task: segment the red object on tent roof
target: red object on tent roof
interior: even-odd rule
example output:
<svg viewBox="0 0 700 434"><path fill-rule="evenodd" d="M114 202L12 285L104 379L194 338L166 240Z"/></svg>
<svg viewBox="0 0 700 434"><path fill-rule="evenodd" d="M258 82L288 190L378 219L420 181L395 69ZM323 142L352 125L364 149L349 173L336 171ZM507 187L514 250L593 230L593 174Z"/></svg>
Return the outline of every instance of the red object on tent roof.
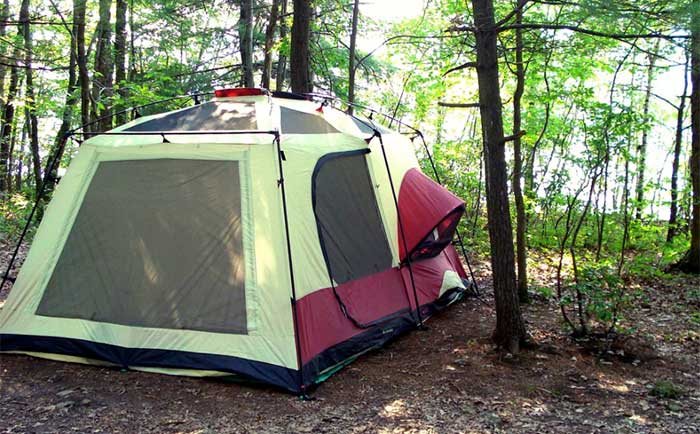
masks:
<svg viewBox="0 0 700 434"><path fill-rule="evenodd" d="M252 96L257 96L266 95L267 91L263 89L259 88L229 88L227 89L217 89L214 93L217 98L231 97Z"/></svg>

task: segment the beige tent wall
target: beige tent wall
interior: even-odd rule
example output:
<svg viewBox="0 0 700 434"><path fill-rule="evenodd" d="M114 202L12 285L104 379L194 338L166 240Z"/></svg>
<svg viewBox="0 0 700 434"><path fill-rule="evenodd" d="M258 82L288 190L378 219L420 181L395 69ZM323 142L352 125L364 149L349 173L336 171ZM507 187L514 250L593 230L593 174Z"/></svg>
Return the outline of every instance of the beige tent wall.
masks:
<svg viewBox="0 0 700 434"><path fill-rule="evenodd" d="M286 250L280 247L285 245L280 191L277 185L277 154L270 135L168 135L169 143L163 143L160 136L116 136L102 135L85 142L58 187L35 237L34 242L4 309L0 313L0 329L1 333L67 337L127 347L186 351L239 357L297 369L290 300L291 295ZM37 316L35 312L74 220L85 192L99 162L107 161L164 158L219 160L238 160L241 170L243 234L246 263L246 309L249 320L247 336L185 330L126 326L78 319ZM251 143L240 145L231 143Z"/></svg>

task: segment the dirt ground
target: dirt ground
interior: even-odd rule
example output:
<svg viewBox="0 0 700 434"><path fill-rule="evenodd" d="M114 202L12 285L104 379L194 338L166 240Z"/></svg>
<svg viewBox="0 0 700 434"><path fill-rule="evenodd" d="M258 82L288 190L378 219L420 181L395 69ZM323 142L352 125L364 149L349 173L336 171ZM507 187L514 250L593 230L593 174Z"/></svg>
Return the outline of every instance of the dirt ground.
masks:
<svg viewBox="0 0 700 434"><path fill-rule="evenodd" d="M700 327L696 317L700 307L682 296L691 288L700 288L700 279L683 276L642 287L648 297L630 318L642 343L632 347L637 354L620 354L602 361L566 338L554 303L540 299L524 309L530 332L541 346L512 358L497 352L488 339L495 322L487 265L478 264L483 300L469 298L429 320L427 331L415 331L396 340L383 349L367 354L320 386L309 402L273 389L208 380L124 371L50 361L17 355L0 356L0 432L110 433L114 432L215 433L279 433L302 432L399 433L506 432L539 433L657 432L682 433L700 432ZM680 392L676 399L658 397L650 392L659 381L670 381ZM0 292L0 305L8 293Z"/></svg>

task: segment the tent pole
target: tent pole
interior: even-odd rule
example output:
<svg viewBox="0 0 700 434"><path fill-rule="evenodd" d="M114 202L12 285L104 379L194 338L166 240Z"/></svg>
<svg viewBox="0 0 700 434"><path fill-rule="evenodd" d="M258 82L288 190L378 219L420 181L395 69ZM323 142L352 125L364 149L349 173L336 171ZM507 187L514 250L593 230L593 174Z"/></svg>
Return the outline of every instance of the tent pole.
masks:
<svg viewBox="0 0 700 434"><path fill-rule="evenodd" d="M455 231L462 253L465 259L470 276L475 290L478 296L479 292L478 285L475 278L471 264L465 248L463 239L458 226ZM424 149L427 155L429 160L436 180L438 184L443 185L442 181L437 170L436 165L432 156L428 148L427 144L423 135L421 131L415 130L417 135L421 140Z"/></svg>
<svg viewBox="0 0 700 434"><path fill-rule="evenodd" d="M414 301L416 305L416 310L418 323L417 326L420 329L424 329L423 320L420 310L420 305L417 293L410 255L408 251L408 247L402 221L400 214L397 196L386 153L381 133L375 128L374 130L374 134L379 140L385 165L387 172L397 215L397 219L404 247L406 251L406 262L408 267L411 284L413 291Z"/></svg>
<svg viewBox="0 0 700 434"><path fill-rule="evenodd" d="M303 369L300 342L297 309L297 303L295 283L291 247L287 205L282 161L285 159L283 152L280 145L280 134L276 131L274 139L277 153L279 173L278 185L281 191L285 232L289 271L292 295L291 302L295 344L298 367L298 384L301 398L306 398L303 374Z"/></svg>

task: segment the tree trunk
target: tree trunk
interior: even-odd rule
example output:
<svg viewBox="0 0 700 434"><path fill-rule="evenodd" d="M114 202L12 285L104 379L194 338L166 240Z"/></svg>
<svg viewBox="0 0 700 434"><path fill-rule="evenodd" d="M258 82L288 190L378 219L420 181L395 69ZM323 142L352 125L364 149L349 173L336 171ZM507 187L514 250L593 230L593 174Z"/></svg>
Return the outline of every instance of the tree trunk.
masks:
<svg viewBox="0 0 700 434"><path fill-rule="evenodd" d="M692 213L690 227L691 231L691 244L682 268L686 272L700 273L700 0L694 0L693 9L691 45L691 81L692 85L691 100L691 131L692 129L690 168L692 191Z"/></svg>
<svg viewBox="0 0 700 434"><path fill-rule="evenodd" d="M651 121L649 118L649 113L650 99L655 69L656 54L659 48L659 43L657 39L653 52L648 54L647 79L647 87L645 92L645 96L643 104L643 124L642 138L637 150L638 157L637 170L636 200L635 209L635 219L641 220L644 204L645 175L646 165L646 156L649 132Z"/></svg>
<svg viewBox="0 0 700 434"><path fill-rule="evenodd" d="M25 144L27 136L27 131L28 127L26 121L21 129L20 146L17 158L17 166L15 182L15 188L17 191L21 191L23 179L22 175L24 163ZM16 140L17 133L17 129L15 125L12 141Z"/></svg>
<svg viewBox="0 0 700 434"><path fill-rule="evenodd" d="M239 34L241 61L243 74L242 75L242 83L244 87L254 87L253 62L253 27L252 0L240 0L240 18L238 28Z"/></svg>
<svg viewBox="0 0 700 434"><path fill-rule="evenodd" d="M93 79L92 98L93 107L91 116L93 121L102 118L97 124L97 131L106 131L112 128L111 109L111 98L113 90L112 76L113 74L113 67L111 43L111 8L112 0L99 0L99 20L96 31L95 72Z"/></svg>
<svg viewBox="0 0 700 434"><path fill-rule="evenodd" d="M355 63L356 49L356 42L359 12L359 0L354 0L351 29L349 53L349 69L348 92L348 102L351 104L355 102L355 85L356 67ZM351 116L353 113L353 105L348 105L348 112Z"/></svg>
<svg viewBox="0 0 700 434"><path fill-rule="evenodd" d="M70 129L73 116L74 108L78 101L78 96L75 91L78 89L77 82L77 48L76 31L71 31L71 45L69 61L69 69L68 86L64 108L63 107L62 121L58 131L54 142L53 155L49 157L49 162L57 160L53 167L48 167L45 173L43 182L48 182L46 188L44 197L48 197L54 184L52 181L56 179L58 169L68 138L67 134Z"/></svg>
<svg viewBox="0 0 700 434"><path fill-rule="evenodd" d="M676 127L671 179L671 194L670 213L667 236L667 242L671 242L677 234L678 216L678 174L680 163L680 158L682 149L683 129L683 124L688 85L689 60L688 53L686 53L686 61L684 71L684 84L683 91L677 111Z"/></svg>
<svg viewBox="0 0 700 434"><path fill-rule="evenodd" d="M30 17L29 12L30 0L22 0L20 9L19 20L22 24L22 31L24 42L24 63L26 70L26 76L25 80L26 84L26 108L25 113L29 121L29 130L30 148L32 156L33 170L36 191L39 191L42 181L41 164L39 151L38 130L38 119L36 113L36 103L33 80L33 72L32 68L33 60L33 45L31 28L29 21Z"/></svg>
<svg viewBox="0 0 700 434"><path fill-rule="evenodd" d="M13 60L14 66L10 66L10 78L7 95L4 102L0 132L0 193L9 190L9 185L8 181L10 177L8 164L9 158L9 151L13 122L15 115L15 99L17 95L19 79L19 67L16 66L17 60ZM21 54L20 47L17 45L13 51L13 58L18 59Z"/></svg>
<svg viewBox="0 0 700 434"><path fill-rule="evenodd" d="M311 6L311 0L293 0L294 7L292 31L291 36L291 86L292 92L301 93L311 93L313 90L311 69L310 66L310 30L312 9Z"/></svg>
<svg viewBox="0 0 700 434"><path fill-rule="evenodd" d="M287 62L287 55L280 53L278 59L276 74L276 90L281 91L284 89L284 83L286 78ZM286 22L287 8L287 0L281 0L280 29L279 34L280 40L284 40L287 35L287 26Z"/></svg>
<svg viewBox="0 0 700 434"><path fill-rule="evenodd" d="M512 230L509 207L506 164L498 65L497 42L493 6L493 0L471 0L474 16L477 62L477 72L479 91L479 99L485 157L486 190L489 234L490 238L492 270L497 319L496 329L493 336L496 343L514 353L518 351L521 343L525 342L526 332L517 295Z"/></svg>
<svg viewBox="0 0 700 434"><path fill-rule="evenodd" d="M119 96L119 102L115 108L115 112L120 112L126 108L124 101L127 97L126 78L126 24L127 0L116 0L115 42L114 45L115 69L115 82ZM122 113L116 115L116 121L118 125L126 123L127 119L126 113Z"/></svg>
<svg viewBox="0 0 700 434"><path fill-rule="evenodd" d="M517 286L519 302L525 303L529 301L527 275L526 218L522 187L522 166L521 139L519 134L521 130L521 102L524 91L525 79L525 71L523 61L523 50L522 29L516 29L516 78L517 82L513 100L513 133L515 137L513 143L514 161L513 166L512 181L516 210L516 235L517 257ZM522 8L517 11L517 24L522 24Z"/></svg>
<svg viewBox="0 0 700 434"><path fill-rule="evenodd" d="M4 39L6 35L6 22L10 20L9 0L5 0L0 7L0 38ZM5 94L5 80L7 67L4 63L0 65L0 113L2 113ZM0 56L5 56L8 44L3 44L0 48Z"/></svg>
<svg viewBox="0 0 700 434"><path fill-rule="evenodd" d="M90 83L87 65L88 60L87 58L85 44L85 26L86 0L74 0L73 9L73 32L75 36L76 52L77 55L76 60L78 68L78 79L80 88L81 114L81 124L86 126L90 121ZM83 132L87 133L93 129L87 126Z"/></svg>
<svg viewBox="0 0 700 434"><path fill-rule="evenodd" d="M265 35L265 48L261 83L261 87L268 90L270 87L272 64L272 49L275 39L275 31L277 27L277 22L279 19L279 4L280 0L273 0L271 7L269 20Z"/></svg>

